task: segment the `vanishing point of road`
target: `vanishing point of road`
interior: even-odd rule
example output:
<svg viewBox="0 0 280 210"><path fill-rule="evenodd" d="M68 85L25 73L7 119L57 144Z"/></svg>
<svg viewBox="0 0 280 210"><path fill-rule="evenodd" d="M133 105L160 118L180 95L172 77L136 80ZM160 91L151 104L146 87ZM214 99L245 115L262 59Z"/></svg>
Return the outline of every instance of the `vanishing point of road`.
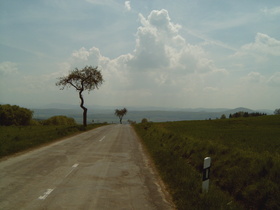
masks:
<svg viewBox="0 0 280 210"><path fill-rule="evenodd" d="M79 210L103 210L120 209L125 210L174 209L168 195L151 165L137 136L130 125L108 125L71 137L26 153L0 161L0 209L20 209Z"/></svg>

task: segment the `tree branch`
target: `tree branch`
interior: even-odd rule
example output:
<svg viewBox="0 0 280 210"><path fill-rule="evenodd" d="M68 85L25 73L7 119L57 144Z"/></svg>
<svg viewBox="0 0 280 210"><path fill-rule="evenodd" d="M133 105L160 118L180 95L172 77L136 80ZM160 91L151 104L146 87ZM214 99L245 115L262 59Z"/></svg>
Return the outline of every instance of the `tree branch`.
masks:
<svg viewBox="0 0 280 210"><path fill-rule="evenodd" d="M80 90L80 88L79 88L72 83L73 82L68 81L67 83L73 86L76 90Z"/></svg>

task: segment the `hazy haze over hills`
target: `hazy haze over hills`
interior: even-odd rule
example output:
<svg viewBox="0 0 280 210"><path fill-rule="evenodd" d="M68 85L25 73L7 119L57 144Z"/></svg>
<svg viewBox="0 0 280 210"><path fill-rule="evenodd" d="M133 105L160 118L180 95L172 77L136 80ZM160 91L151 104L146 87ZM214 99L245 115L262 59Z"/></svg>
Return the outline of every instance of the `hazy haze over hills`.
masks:
<svg viewBox="0 0 280 210"><path fill-rule="evenodd" d="M148 107L125 107L128 109L128 113L124 117L124 123L128 120L139 122L144 118L146 118L150 121L158 122L167 121L194 120L203 120L211 118L212 119L220 118L223 113L228 117L229 115L240 111L249 112L260 112L270 114L274 112L271 110L254 110L242 107L233 109L221 108L192 108L184 109L174 108ZM59 115L65 115L69 117L73 117L78 123L82 122L82 109L78 105L74 105L60 104L50 104L37 108L33 108L34 114L34 118L39 119L46 119L52 116ZM95 122L105 122L112 123L110 122L118 123L118 118L114 114L114 110L117 108L121 108L123 107L103 106L91 105L87 106L88 110L88 122L92 123L92 119Z"/></svg>

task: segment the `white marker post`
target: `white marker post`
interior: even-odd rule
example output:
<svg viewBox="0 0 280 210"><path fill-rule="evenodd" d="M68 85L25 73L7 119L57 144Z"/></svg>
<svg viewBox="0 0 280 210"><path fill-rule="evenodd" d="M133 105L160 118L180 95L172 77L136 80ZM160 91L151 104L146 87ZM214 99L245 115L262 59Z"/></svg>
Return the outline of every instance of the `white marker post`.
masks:
<svg viewBox="0 0 280 210"><path fill-rule="evenodd" d="M202 191L203 193L207 193L209 188L209 178L210 174L211 158L209 157L205 157L207 158L204 158L203 170Z"/></svg>

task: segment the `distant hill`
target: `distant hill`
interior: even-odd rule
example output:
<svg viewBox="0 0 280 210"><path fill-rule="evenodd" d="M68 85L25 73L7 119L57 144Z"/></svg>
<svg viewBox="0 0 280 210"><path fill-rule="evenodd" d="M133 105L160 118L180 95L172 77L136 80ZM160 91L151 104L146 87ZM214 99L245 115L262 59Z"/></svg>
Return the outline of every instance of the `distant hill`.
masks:
<svg viewBox="0 0 280 210"><path fill-rule="evenodd" d="M124 116L124 122L128 120L139 122L144 118L146 118L150 121L157 122L176 121L191 120L198 120L213 119L220 118L223 113L228 117L230 113L231 114L242 111L250 113L254 112L258 112L270 114L274 112L271 110L263 111L253 110L246 108L241 107L234 109L227 109L223 108L215 109L200 108L194 109L181 109L161 110L157 110L154 106L153 110L145 110L145 108L137 109L137 107L127 107L128 111L127 115ZM63 115L74 118L78 123L82 123L82 109L78 107L68 106L73 108L68 109L64 108L33 109L35 119L46 119L53 116L58 115ZM118 118L114 114L115 108L111 107L100 107L89 107L88 112L88 122L98 122L119 123Z"/></svg>
<svg viewBox="0 0 280 210"><path fill-rule="evenodd" d="M239 112L249 112L247 113L257 112L255 111L254 110L242 107L240 107L238 108L232 109L224 111L223 114L225 114L228 118L229 114L233 114Z"/></svg>
<svg viewBox="0 0 280 210"><path fill-rule="evenodd" d="M231 109L233 110L229 110L227 111L236 112L242 112L240 111L251 113L249 112L254 112L254 110L242 107L238 107L240 108Z"/></svg>

